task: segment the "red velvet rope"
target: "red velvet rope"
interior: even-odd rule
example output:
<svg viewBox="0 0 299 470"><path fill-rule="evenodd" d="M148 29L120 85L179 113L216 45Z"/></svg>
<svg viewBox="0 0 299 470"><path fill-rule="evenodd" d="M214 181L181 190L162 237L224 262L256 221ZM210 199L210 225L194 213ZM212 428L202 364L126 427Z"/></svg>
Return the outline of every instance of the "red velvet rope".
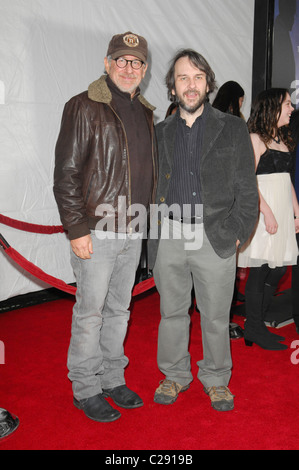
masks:
<svg viewBox="0 0 299 470"><path fill-rule="evenodd" d="M36 266L25 258L13 248L9 245L2 235L0 233L0 245L4 250L7 255L15 262L26 271L39 279L52 286L60 290L70 294L75 295L76 293L76 288L67 284L63 281L52 276L48 274ZM150 278L134 286L132 295L135 296L140 294L150 289L155 286L154 279Z"/></svg>
<svg viewBox="0 0 299 470"><path fill-rule="evenodd" d="M12 219L8 217L1 214L0 215L0 223L11 227L16 229L33 233L50 234L59 233L63 233L64 231L63 227L61 225L59 226L48 226L29 223Z"/></svg>

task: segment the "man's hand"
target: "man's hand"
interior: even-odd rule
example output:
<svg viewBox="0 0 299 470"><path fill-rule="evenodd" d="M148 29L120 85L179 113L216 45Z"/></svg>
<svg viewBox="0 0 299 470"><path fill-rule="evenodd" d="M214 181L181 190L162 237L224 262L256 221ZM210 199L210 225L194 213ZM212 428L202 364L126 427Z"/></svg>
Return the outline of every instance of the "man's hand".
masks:
<svg viewBox="0 0 299 470"><path fill-rule="evenodd" d="M88 235L72 240L71 241L71 245L72 249L76 256L77 256L82 259L89 259L91 258L90 254L92 254L93 250L91 237L88 233Z"/></svg>

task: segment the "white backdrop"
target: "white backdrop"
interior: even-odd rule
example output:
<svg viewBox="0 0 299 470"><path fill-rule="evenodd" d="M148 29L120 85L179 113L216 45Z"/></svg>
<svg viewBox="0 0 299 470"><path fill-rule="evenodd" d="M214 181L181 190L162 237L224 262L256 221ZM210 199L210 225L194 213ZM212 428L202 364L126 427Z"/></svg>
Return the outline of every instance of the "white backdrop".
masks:
<svg viewBox="0 0 299 470"><path fill-rule="evenodd" d="M150 103L156 106L155 118L157 122L163 119L169 104L164 79L170 59L179 48L188 47L195 49L207 59L216 75L218 86L229 80L236 80L244 88L246 96L243 113L247 118L250 110L252 65L254 0L0 0L0 214L19 220L42 225L61 225L52 190L53 182L54 150L64 104L70 97L81 92L104 72L103 61L111 35L131 30L142 35L148 40L150 52L149 69L141 90ZM64 234L48 235L32 234L14 229L0 224L0 232L9 243L26 258L51 275L71 284L74 280L69 261L69 242ZM11 261L0 248L0 300L50 287L29 275Z"/></svg>

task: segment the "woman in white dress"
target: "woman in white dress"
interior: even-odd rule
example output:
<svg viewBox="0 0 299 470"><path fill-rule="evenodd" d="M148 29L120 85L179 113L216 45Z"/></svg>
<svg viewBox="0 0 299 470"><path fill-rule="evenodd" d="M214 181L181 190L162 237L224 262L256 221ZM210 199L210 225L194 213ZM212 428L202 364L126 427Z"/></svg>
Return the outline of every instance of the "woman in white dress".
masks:
<svg viewBox="0 0 299 470"><path fill-rule="evenodd" d="M239 251L238 262L238 267L251 267L245 290L245 299L246 319L244 331L245 344L250 346L254 343L265 349L274 350L286 349L287 345L280 343L285 339L269 331L265 325L264 318L266 312L279 281L285 273L288 265L296 264L298 253L296 235L299 231L299 207L295 191L291 182L290 175L293 163L291 152L294 146L288 127L291 114L294 110L289 93L284 89L272 88L259 94L248 122L248 126L255 155L257 180L260 197L260 211L259 218L256 228L247 244Z"/></svg>

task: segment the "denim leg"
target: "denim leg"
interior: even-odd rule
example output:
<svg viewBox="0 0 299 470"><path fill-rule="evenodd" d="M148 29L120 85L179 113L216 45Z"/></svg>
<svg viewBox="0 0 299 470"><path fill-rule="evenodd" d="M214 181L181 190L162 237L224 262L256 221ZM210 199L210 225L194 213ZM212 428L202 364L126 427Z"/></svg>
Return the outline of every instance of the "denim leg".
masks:
<svg viewBox="0 0 299 470"><path fill-rule="evenodd" d="M76 302L73 309L72 330L68 359L69 378L72 382L74 396L79 400L90 397L102 392L102 379L105 375L105 367L110 367L104 360L104 354L102 350L102 344L110 341L103 339L104 335L113 340L115 348L112 354L117 350L119 355L118 359L120 366L119 371L119 380L123 380L123 374L120 369L127 364L127 360L123 355L123 343L128 317L128 308L135 275L136 255L134 259L134 264L122 265L119 261L122 257L122 253L127 243L127 239L98 239L92 231L93 253L90 260L82 260L71 252L71 260L77 284ZM113 314L114 305L106 299L112 295L113 289L119 290L118 315ZM111 280L115 278L115 269L119 270L116 277L119 283L113 282L114 288L110 284ZM106 304L111 305L109 312L111 319L107 320ZM121 319L120 311L124 312ZM105 351L105 355L110 354Z"/></svg>
<svg viewBox="0 0 299 470"><path fill-rule="evenodd" d="M124 342L127 332L128 323L130 316L129 310L136 273L140 258L142 242L142 239L132 239L128 236L125 245L118 255L110 281L108 293L102 314L103 320L100 342L101 350L103 354L103 360L104 372L101 378L102 386L105 389L113 388L117 386L125 384L124 371L129 361L124 352Z"/></svg>

